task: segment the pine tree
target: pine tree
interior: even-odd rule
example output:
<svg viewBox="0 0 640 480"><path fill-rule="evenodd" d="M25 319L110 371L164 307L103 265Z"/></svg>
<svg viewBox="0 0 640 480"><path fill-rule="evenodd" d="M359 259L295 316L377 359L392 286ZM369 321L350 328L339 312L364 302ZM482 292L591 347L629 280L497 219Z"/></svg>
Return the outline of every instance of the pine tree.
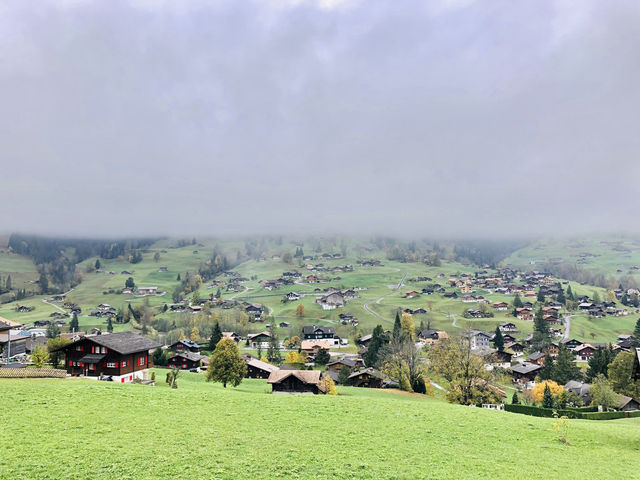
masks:
<svg viewBox="0 0 640 480"><path fill-rule="evenodd" d="M565 385L568 381L582 378L582 373L580 367L575 362L573 353L562 343L559 348L559 352L555 364L552 379L561 385Z"/></svg>
<svg viewBox="0 0 640 480"><path fill-rule="evenodd" d="M107 327L107 331L110 333L114 332L113 331L113 327L112 318L110 317L108 318Z"/></svg>
<svg viewBox="0 0 640 480"><path fill-rule="evenodd" d="M554 399L550 389L548 385L545 385L544 393L542 403L542 407L545 408L553 408L554 403Z"/></svg>
<svg viewBox="0 0 640 480"><path fill-rule="evenodd" d="M545 300L545 296L541 288L538 290L537 297L537 301L540 302L544 302Z"/></svg>
<svg viewBox="0 0 640 480"><path fill-rule="evenodd" d="M502 352L504 348L504 338L501 331L499 327L496 327L495 334L493 341L494 346L498 351Z"/></svg>
<svg viewBox="0 0 640 480"><path fill-rule="evenodd" d="M72 319L69 324L69 328L71 332L77 332L79 328L79 324L78 317L76 312L74 312L72 316Z"/></svg>
<svg viewBox="0 0 640 480"><path fill-rule="evenodd" d="M567 288L567 298L572 301L575 301L575 297L572 290L570 283Z"/></svg>
<svg viewBox="0 0 640 480"><path fill-rule="evenodd" d="M640 348L640 318L639 318L636 323L633 334L632 346L635 348Z"/></svg>
<svg viewBox="0 0 640 480"><path fill-rule="evenodd" d="M538 373L540 380L549 380L553 378L554 374L554 360L548 352L545 356L543 365L542 366Z"/></svg>
<svg viewBox="0 0 640 480"><path fill-rule="evenodd" d="M270 333L269 346L267 352L267 360L271 363L275 365L279 365L282 361L279 345L279 342L277 334L275 330L275 323L272 323L269 332Z"/></svg>
<svg viewBox="0 0 640 480"><path fill-rule="evenodd" d="M96 270L99 270L101 268L101 264L99 259L96 259L95 265L94 265Z"/></svg>
<svg viewBox="0 0 640 480"><path fill-rule="evenodd" d="M212 330L208 346L208 350L213 353L218 343L222 338L223 335L218 322L217 321Z"/></svg>
<svg viewBox="0 0 640 480"><path fill-rule="evenodd" d="M179 273L176 278L176 281L181 281L181 276Z"/></svg>
<svg viewBox="0 0 640 480"><path fill-rule="evenodd" d="M521 308L523 305L522 300L521 302L520 296L516 294L515 298L514 296L513 304L514 308Z"/></svg>
<svg viewBox="0 0 640 480"><path fill-rule="evenodd" d="M349 377L351 373L351 369L347 366L343 365L339 373L338 379L338 383L341 385L348 385L349 383Z"/></svg>
<svg viewBox="0 0 640 480"><path fill-rule="evenodd" d="M319 349L315 357L315 361L314 363L318 365L326 365L330 360L330 355L328 350L326 349L321 349L323 348Z"/></svg>
<svg viewBox="0 0 640 480"><path fill-rule="evenodd" d="M519 399L517 393L517 391L514 391L512 398L511 404L519 404Z"/></svg>
<svg viewBox="0 0 640 480"><path fill-rule="evenodd" d="M12 282L11 277L9 274L6 279L5 285L5 289L8 291L10 291L12 287Z"/></svg>
<svg viewBox="0 0 640 480"><path fill-rule="evenodd" d="M559 292L556 297L556 301L564 305L565 303L566 305L566 298L564 292L560 283L556 284L559 288Z"/></svg>
<svg viewBox="0 0 640 480"><path fill-rule="evenodd" d="M393 329L393 333L392 338L395 343L399 342L402 336L402 332L400 315L399 312L396 312L396 315Z"/></svg>
<svg viewBox="0 0 640 480"><path fill-rule="evenodd" d="M371 367L375 366L378 360L378 354L381 347L388 344L389 342L388 336L385 333L381 325L377 325L374 329L367 351L365 354L363 359L366 366Z"/></svg>

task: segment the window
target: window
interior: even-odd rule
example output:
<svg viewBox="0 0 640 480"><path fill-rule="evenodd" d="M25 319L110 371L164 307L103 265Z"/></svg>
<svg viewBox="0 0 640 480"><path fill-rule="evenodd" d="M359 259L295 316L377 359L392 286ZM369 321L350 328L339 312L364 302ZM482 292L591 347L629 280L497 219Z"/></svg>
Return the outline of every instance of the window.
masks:
<svg viewBox="0 0 640 480"><path fill-rule="evenodd" d="M127 366L129 362L127 361L122 361L121 363L121 367L123 367L123 368Z"/></svg>
<svg viewBox="0 0 640 480"><path fill-rule="evenodd" d="M78 351L83 351L84 349L85 348L81 345L76 345L75 350Z"/></svg>
<svg viewBox="0 0 640 480"><path fill-rule="evenodd" d="M140 357L138 360L138 366L144 366L145 364L145 357Z"/></svg>
<svg viewBox="0 0 640 480"><path fill-rule="evenodd" d="M116 362L107 362L106 366L108 367L106 368L118 368L118 363Z"/></svg>

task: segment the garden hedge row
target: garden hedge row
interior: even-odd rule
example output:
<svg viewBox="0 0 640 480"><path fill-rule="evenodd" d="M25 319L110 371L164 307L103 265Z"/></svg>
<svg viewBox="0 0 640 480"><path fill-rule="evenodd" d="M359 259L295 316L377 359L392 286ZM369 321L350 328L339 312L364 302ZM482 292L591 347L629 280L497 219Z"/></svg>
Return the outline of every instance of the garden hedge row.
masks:
<svg viewBox="0 0 640 480"><path fill-rule="evenodd" d="M622 411L610 412L605 412L589 411L574 409L559 409L557 410L533 406L517 404L504 404L505 411L540 417L553 417L555 411L558 416L565 416L572 419L605 420L623 418L640 417L640 411L626 412ZM597 410L597 407L590 407Z"/></svg>

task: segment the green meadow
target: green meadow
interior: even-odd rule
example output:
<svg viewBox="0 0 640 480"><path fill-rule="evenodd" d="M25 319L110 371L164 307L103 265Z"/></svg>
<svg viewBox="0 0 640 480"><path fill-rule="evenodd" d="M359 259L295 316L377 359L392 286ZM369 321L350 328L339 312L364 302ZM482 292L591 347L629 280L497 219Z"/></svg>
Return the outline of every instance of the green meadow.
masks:
<svg viewBox="0 0 640 480"><path fill-rule="evenodd" d="M3 432L14 432L15 437L4 442L0 463L0 479L162 479L178 477L228 479L246 478L443 479L530 479L549 478L582 479L585 473L596 478L637 478L640 449L640 419L601 421L571 420L568 432L569 446L558 441L552 425L554 420L448 404L436 399L396 392L340 387L338 396L271 395L265 380L246 380L236 389L205 383L202 375L182 373L178 389L170 389L163 381L165 371L157 370L157 386L125 385L87 380L0 380L0 402L7 414L3 416Z"/></svg>

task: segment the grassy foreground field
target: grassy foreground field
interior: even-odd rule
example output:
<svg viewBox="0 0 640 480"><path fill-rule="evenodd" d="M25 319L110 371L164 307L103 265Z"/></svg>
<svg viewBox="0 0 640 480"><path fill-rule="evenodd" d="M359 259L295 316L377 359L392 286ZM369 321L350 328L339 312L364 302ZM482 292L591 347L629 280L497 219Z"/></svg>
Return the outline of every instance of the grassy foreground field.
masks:
<svg viewBox="0 0 640 480"><path fill-rule="evenodd" d="M420 478L491 479L583 478L585 472L596 478L637 478L640 449L640 419L601 422L572 420L568 435L570 445L560 444L552 430L553 420L452 405L420 396L342 387L338 397L271 395L265 380L247 380L236 389L205 383L201 375L184 373L179 380L180 389L172 390L164 382L164 371L159 370L157 387L113 384L84 380L0 380L0 402L3 406L3 433L11 432L12 439L5 437L0 463L0 478L58 479L219 478L360 478L393 479Z"/></svg>

